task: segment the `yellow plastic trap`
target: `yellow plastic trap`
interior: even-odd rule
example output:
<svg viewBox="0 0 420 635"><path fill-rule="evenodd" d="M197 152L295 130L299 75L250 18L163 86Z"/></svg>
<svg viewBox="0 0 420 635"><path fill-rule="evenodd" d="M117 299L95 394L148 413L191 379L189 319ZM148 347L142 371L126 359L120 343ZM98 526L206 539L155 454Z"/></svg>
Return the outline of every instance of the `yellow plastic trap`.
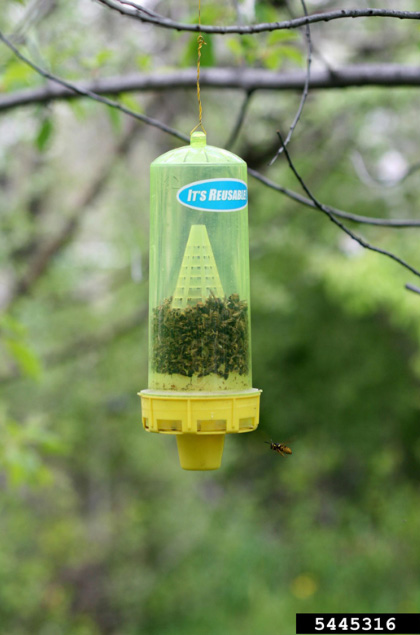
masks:
<svg viewBox="0 0 420 635"><path fill-rule="evenodd" d="M220 467L225 435L252 431L258 426L260 391L252 387L251 358L247 197L247 172L245 162L230 152L206 145L206 136L202 131L191 134L191 144L164 154L151 164L150 284L149 289L149 389L141 391L143 425L147 431L176 435L181 467L188 470L212 470Z"/></svg>

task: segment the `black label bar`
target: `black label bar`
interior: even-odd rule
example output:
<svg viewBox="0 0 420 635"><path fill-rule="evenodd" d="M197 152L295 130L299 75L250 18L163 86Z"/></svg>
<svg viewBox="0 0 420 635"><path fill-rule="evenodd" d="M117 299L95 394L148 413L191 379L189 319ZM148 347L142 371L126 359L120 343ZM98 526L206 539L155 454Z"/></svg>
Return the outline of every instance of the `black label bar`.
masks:
<svg viewBox="0 0 420 635"><path fill-rule="evenodd" d="M302 613L296 615L296 635L311 635L331 633L336 635L344 633L348 635L370 635L389 635L420 635L420 614L400 614L393 613L385 614L381 613L371 614L340 614L334 613L328 614Z"/></svg>

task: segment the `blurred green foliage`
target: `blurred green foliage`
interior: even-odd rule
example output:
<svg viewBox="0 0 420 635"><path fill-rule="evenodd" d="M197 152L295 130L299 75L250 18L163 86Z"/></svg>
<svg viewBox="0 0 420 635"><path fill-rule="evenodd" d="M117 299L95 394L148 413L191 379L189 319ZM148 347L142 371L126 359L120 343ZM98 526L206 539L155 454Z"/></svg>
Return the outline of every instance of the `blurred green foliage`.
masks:
<svg viewBox="0 0 420 635"><path fill-rule="evenodd" d="M420 612L420 493L420 298L402 288L412 278L395 264L359 249L316 211L305 209L254 181L250 183L250 235L254 385L263 389L259 431L227 440L222 468L216 473L187 473L179 468L174 438L145 434L140 425L140 403L136 393L147 385L148 164L175 144L172 139L113 115L97 104L77 100L2 114L0 131L0 271L1 299L16 296L0 318L0 631L8 635L193 635L294 633L295 612ZM324 202L367 216L418 217L418 184L415 176L394 189L361 181L351 158L359 151L376 174L392 149L409 164L418 159L417 106L411 90L359 89L312 93L290 148L309 185ZM195 64L195 37L140 26L98 6L58 2L48 14L25 27L27 49L65 78L94 77ZM317 48L348 63L381 60L383 53L410 60L413 23L386 23L388 38L382 36L383 21L319 25L312 34ZM278 34L253 38L207 38L207 62L216 65L252 64L258 67L301 69L305 59L304 35ZM288 129L300 95L255 94L236 151L261 171L275 152L276 128ZM196 94L177 90L170 96L125 94L124 104L189 131L197 118ZM204 118L212 145L224 145L242 102L236 96L203 90ZM417 231L359 228L373 242L418 263ZM1 88L8 92L44 84L2 48ZM39 253L63 233L62 243L37 280L24 292L17 282L40 266ZM29 3L10 2L0 20L8 32L26 20ZM257 2L257 20L285 20L289 15L282 3ZM286 187L298 188L281 156L266 174ZM207 7L206 22L235 23L233 7ZM284 458L270 452L264 440L289 441L294 455ZM196 3L185 2L174 17L196 22Z"/></svg>

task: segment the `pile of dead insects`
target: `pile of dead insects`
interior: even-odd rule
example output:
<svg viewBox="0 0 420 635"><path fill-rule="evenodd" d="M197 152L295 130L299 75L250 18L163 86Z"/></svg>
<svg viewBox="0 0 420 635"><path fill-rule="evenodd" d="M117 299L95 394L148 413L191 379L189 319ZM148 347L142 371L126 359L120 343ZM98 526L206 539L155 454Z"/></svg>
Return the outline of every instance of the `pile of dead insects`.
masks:
<svg viewBox="0 0 420 635"><path fill-rule="evenodd" d="M152 320L152 370L164 374L178 374L190 377L194 375L201 377L214 373L226 379L232 371L244 376L248 371L248 356L249 352L248 335L248 307L246 301L242 301L236 293L222 299L212 295L203 302L181 309L171 307L172 298L168 298L159 306L153 309Z"/></svg>

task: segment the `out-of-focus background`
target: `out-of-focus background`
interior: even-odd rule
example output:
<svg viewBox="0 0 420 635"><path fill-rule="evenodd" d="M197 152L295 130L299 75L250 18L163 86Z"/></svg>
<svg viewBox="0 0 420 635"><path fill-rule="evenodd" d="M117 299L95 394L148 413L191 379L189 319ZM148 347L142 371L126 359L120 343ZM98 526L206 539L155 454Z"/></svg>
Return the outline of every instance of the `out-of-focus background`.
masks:
<svg viewBox="0 0 420 635"><path fill-rule="evenodd" d="M207 474L181 471L173 438L143 432L138 391L147 386L148 198L149 162L179 144L175 139L85 98L7 109L0 116L0 633L7 635L189 635L294 633L295 612L415 612L420 610L420 434L420 296L403 289L416 278L388 259L365 251L316 211L307 209L250 178L250 237L254 387L263 388L259 431L226 440L222 469ZM324 202L353 213L384 218L420 218L418 176L404 176L419 159L418 94L414 88L370 87L312 91L290 146L294 160L313 191ZM195 67L197 37L140 24L88 0L8 0L0 13L0 27L26 55L42 67L71 81ZM314 69L369 62L418 64L418 22L368 19L339 21L313 25ZM299 104L300 92L267 91L254 93L240 135L232 149L273 181L297 191L299 187L282 156L268 169L267 165L278 147L277 128L286 133ZM306 67L304 32L283 31L255 36L207 36L202 65L298 71ZM194 89L124 94L119 98L126 105L188 133L197 121L197 100ZM302 12L300 2L202 2L202 23L227 24L281 20ZM202 89L205 125L211 145L225 146L242 105L241 92ZM351 226L369 240L420 267L419 230ZM10 93L43 88L47 82L0 45L0 101ZM196 20L197 2L149 2L147 6L183 22ZM308 11L367 6L365 2L308 2ZM264 440L289 441L294 454L283 458L270 451ZM415 9L416 2L398 2L398 9ZM373 7L393 8L393 2L370 3Z"/></svg>

